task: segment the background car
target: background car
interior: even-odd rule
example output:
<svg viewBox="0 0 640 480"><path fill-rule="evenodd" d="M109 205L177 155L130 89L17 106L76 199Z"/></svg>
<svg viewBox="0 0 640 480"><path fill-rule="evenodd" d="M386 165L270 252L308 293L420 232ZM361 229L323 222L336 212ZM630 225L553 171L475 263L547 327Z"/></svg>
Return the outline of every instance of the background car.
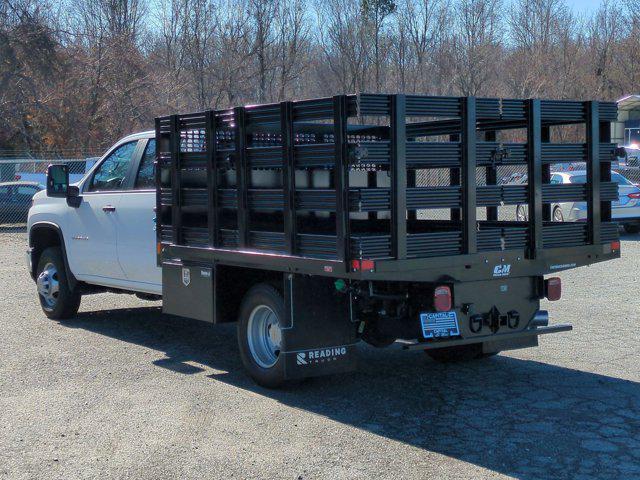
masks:
<svg viewBox="0 0 640 480"><path fill-rule="evenodd" d="M5 223L21 223L26 222L29 209L31 205L33 196L38 192L45 189L44 185L36 182L16 181L18 182L4 182L0 183L0 218Z"/></svg>
<svg viewBox="0 0 640 480"><path fill-rule="evenodd" d="M612 181L618 183L619 200L612 203L612 218L624 227L625 231L629 233L640 233L640 188L619 173L611 171ZM587 207L586 202L564 202L552 204L552 220L557 222L570 221L584 221L587 217ZM573 184L586 183L587 170L576 170L574 171L552 172L550 184ZM526 205L518 205L516 211L516 221L528 221L528 211Z"/></svg>

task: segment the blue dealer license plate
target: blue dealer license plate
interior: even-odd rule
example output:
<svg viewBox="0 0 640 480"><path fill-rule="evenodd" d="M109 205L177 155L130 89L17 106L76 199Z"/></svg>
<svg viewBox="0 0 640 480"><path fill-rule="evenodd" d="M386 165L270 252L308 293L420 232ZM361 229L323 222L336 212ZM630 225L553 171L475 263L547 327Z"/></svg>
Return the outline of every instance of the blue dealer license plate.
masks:
<svg viewBox="0 0 640 480"><path fill-rule="evenodd" d="M427 339L444 338L459 336L460 334L456 312L450 311L448 312L426 313L421 313L420 318L422 329L423 337Z"/></svg>

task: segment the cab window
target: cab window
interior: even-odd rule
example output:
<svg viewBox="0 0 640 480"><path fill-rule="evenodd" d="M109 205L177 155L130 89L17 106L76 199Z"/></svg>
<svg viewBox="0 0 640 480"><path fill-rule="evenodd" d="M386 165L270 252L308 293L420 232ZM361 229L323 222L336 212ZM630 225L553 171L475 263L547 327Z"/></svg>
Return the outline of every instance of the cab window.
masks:
<svg viewBox="0 0 640 480"><path fill-rule="evenodd" d="M99 165L92 178L89 186L88 191L92 192L97 191L113 191L122 190L125 186L125 181L133 155L138 141L134 141L122 145L115 150Z"/></svg>
<svg viewBox="0 0 640 480"><path fill-rule="evenodd" d="M38 187L32 186L19 186L17 189L16 195L27 195L32 196L40 190Z"/></svg>
<svg viewBox="0 0 640 480"><path fill-rule="evenodd" d="M154 165L156 149L155 139L150 139L148 142L141 160L134 187L137 190L149 190L155 188L155 172Z"/></svg>

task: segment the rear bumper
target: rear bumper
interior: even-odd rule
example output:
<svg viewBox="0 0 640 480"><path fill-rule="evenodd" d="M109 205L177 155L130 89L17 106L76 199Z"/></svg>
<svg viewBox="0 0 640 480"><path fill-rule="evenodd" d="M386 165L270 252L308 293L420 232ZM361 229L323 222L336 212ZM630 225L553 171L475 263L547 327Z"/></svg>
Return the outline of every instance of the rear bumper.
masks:
<svg viewBox="0 0 640 480"><path fill-rule="evenodd" d="M559 324L552 326L534 327L518 332L480 336L475 337L432 342L426 342L404 343L403 348L409 350L426 350L458 346L481 343L486 344L489 348L484 350L487 354L489 352L536 346L537 337L545 334L558 333L572 330L572 325L568 324ZM533 340L530 345L525 341Z"/></svg>

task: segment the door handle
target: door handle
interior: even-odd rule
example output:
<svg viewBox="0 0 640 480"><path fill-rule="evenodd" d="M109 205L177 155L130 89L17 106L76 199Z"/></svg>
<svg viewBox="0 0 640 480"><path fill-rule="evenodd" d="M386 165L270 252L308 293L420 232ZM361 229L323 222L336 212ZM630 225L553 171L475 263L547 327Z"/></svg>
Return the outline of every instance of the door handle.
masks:
<svg viewBox="0 0 640 480"><path fill-rule="evenodd" d="M116 210L115 206L110 205L106 205L102 207L102 210L105 212L114 212Z"/></svg>

